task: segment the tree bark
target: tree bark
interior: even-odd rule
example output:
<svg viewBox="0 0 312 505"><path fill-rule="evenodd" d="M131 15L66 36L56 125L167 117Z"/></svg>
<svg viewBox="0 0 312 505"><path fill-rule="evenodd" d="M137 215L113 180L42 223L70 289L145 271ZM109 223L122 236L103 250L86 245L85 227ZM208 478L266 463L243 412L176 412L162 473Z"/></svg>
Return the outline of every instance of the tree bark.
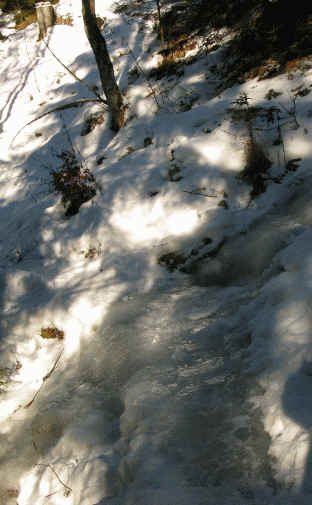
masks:
<svg viewBox="0 0 312 505"><path fill-rule="evenodd" d="M124 124L125 120L125 109L123 105L123 99L115 79L113 67L107 49L106 42L101 33L97 25L96 19L91 10L90 4L90 0L82 0L82 12L84 21L85 31L90 44L94 53L99 72L102 85L110 111L112 115L112 124L111 126L114 131L118 131Z"/></svg>
<svg viewBox="0 0 312 505"><path fill-rule="evenodd" d="M159 31L161 42L161 46L163 49L166 48L166 45L164 33L164 29L161 17L160 4L159 0L156 0L158 15Z"/></svg>
<svg viewBox="0 0 312 505"><path fill-rule="evenodd" d="M35 5L36 9L37 18L39 29L39 34L38 41L45 37L47 33L47 29L55 24L55 14L53 6L50 2L46 1L42 1L44 2L39 2Z"/></svg>

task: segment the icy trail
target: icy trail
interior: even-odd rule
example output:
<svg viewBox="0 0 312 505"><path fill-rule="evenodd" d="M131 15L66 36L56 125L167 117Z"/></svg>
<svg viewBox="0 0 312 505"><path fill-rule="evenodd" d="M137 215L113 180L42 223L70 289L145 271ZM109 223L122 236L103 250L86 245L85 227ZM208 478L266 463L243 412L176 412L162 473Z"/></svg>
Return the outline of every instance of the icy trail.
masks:
<svg viewBox="0 0 312 505"><path fill-rule="evenodd" d="M19 504L46 504L47 496L54 492L48 503L60 503L63 490L48 466L34 466L40 460L40 465L50 464L73 491L65 502L86 505L106 496L102 503L170 504L174 500L180 503L214 503L244 496L251 497L255 487L274 489L275 483L268 454L269 437L264 433L259 410L253 406L252 399L264 393L252 376L245 375L247 351L251 336L244 329L246 316L237 310L249 301L248 289L228 288L226 292L181 286L164 293L156 292L119 301L113 305L103 327L96 330L91 340L86 341L69 367L59 366L29 409L21 409L13 415L15 429L1 447L4 454L16 450L12 471L15 479L20 465L25 473L25 452L31 474L22 481ZM38 499L36 487L28 494L33 479L40 482L42 498ZM11 474L6 466L2 471ZM29 442L25 451L25 437ZM24 447L19 454L19 444Z"/></svg>
<svg viewBox="0 0 312 505"><path fill-rule="evenodd" d="M241 93L249 93L255 105L271 107L267 94L273 86L286 110L296 87L310 90L312 70L261 81L253 80L216 95L214 67L219 62L218 50L185 65L185 74L154 82L161 104L159 111L144 78L135 74L130 47L147 74L154 67L159 45L149 16L134 18L112 13L111 1L101 2L102 14L109 20L106 34L115 69L129 105L129 122L115 138L108 128L109 118L87 136L80 136L91 109L66 111L62 116L51 115L25 129L10 148L15 132L40 111L86 94L36 41L36 28L31 26L1 44L1 133L0 307L1 311L0 505L23 505L311 505L311 323L312 262L311 257L311 113L309 93L296 100L298 126L286 122L282 132L288 159L302 159L295 172L284 173L280 145L276 147L276 130L260 138L271 150L273 175L281 177L281 184L269 183L267 190L248 207L250 187L236 177L242 169L244 129L232 122L228 110ZM50 169L59 169L59 154L71 148L70 141L100 184L96 197L82 206L76 216L66 220L60 198L50 187ZM64 14L74 7L74 26L56 26L49 34L49 45L77 72L93 84L99 84L97 71L83 31L78 2L63 1L58 5ZM199 264L194 275L170 273L158 263L162 254L178 251L193 259L193 250L204 254L226 237L227 241L214 261ZM41 328L55 326L64 332L64 340L43 340ZM153 2L140 2L143 13L153 8ZM228 209L218 205L227 193ZM259 118L259 132L268 126Z"/></svg>
<svg viewBox="0 0 312 505"><path fill-rule="evenodd" d="M52 465L72 492L66 499L66 503L85 505L92 503L111 504L140 504L241 503L284 503L285 495L281 494L270 450L270 437L264 430L260 400L266 393L253 369L252 328L250 316L262 308L257 299L261 285L270 278L281 275L281 261L277 259L272 263L273 256L295 240L311 225L310 196L302 187L310 187L306 180L292 188L293 193L272 212L250 227L250 231L228 243L222 252L222 258L230 258L239 271L237 256L238 246L243 240L244 248L239 247L241 264L250 266L248 278L238 276L240 287L232 279L231 286L203 288L192 286L186 281L164 291L155 289L149 293L129 295L112 303L102 326L95 328L92 337L85 340L69 366L61 362L29 409L21 409L13 415L15 429L1 445L2 455L15 452L15 459L1 469L7 475L13 473L15 481L19 466L24 472L29 464L30 473L22 481L19 504L45 504L48 496L51 504L63 503L61 496L64 490L48 465ZM39 481L42 497L38 499L37 490L30 484ZM258 255L250 253L261 249L261 266ZM261 270L268 268L261 280ZM24 449L19 453L19 443Z"/></svg>

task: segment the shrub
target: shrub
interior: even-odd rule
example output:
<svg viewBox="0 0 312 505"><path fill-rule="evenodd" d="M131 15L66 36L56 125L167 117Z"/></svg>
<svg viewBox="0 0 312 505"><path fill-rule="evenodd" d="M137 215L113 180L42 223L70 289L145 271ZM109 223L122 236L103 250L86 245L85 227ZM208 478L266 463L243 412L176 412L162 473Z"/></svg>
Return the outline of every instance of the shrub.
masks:
<svg viewBox="0 0 312 505"><path fill-rule="evenodd" d="M261 144L250 138L249 138L245 145L245 160L246 162L245 167L240 176L253 186L251 194L252 198L264 192L266 187L266 174L272 164L265 152Z"/></svg>
<svg viewBox="0 0 312 505"><path fill-rule="evenodd" d="M51 171L52 179L52 185L54 190L62 194L62 202L66 210L65 216L69 217L77 214L81 205L94 197L96 193L94 176L90 173L89 169L83 166L81 162L78 161L75 151L71 150L72 151L64 151L57 157L64 161L59 171L53 170Z"/></svg>
<svg viewBox="0 0 312 505"><path fill-rule="evenodd" d="M16 30L22 30L28 26L29 25L36 22L37 20L36 12L32 10L29 9L21 11L16 12L14 17L15 21L15 26Z"/></svg>

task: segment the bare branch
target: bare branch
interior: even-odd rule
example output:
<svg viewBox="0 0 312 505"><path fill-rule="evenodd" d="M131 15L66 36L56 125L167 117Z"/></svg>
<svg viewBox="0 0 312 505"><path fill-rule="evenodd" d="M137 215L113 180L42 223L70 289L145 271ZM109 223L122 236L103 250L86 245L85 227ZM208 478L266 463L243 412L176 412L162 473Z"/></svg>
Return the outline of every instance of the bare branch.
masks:
<svg viewBox="0 0 312 505"><path fill-rule="evenodd" d="M97 99L81 99L76 101L56 107L42 114L36 118L27 123L21 128L18 131L12 140L10 145L12 145L14 141L23 129L33 123L54 112L65 110L69 108L77 107L85 104L86 103L93 102L97 103L100 101ZM106 104L102 99L101 103L102 102Z"/></svg>
<svg viewBox="0 0 312 505"><path fill-rule="evenodd" d="M62 349L59 353L50 371L43 377L41 386L39 388L32 399L28 404L24 406L25 409L30 407L33 403L41 390L43 386L45 381L50 377L55 370L63 353L64 349Z"/></svg>
<svg viewBox="0 0 312 505"><path fill-rule="evenodd" d="M72 492L72 488L71 488L65 484L54 469L51 464L40 464L40 463L36 465L39 466L43 466L48 468L53 472L57 479L60 483L65 489L65 496L70 496L68 495Z"/></svg>
<svg viewBox="0 0 312 505"><path fill-rule="evenodd" d="M133 59L138 70L143 76L148 86L151 90L151 92L148 96L152 95L159 110L161 108L159 103L158 102L156 92L150 82L145 72L142 67L137 60L132 50L129 47L129 51Z"/></svg>
<svg viewBox="0 0 312 505"><path fill-rule="evenodd" d="M193 195L206 197L211 198L217 198L217 195L213 194L206 194L199 192L194 191L196 190L192 191L182 190L183 192Z"/></svg>
<svg viewBox="0 0 312 505"><path fill-rule="evenodd" d="M97 97L99 101L105 104L107 104L107 103L101 96L101 95L96 92L93 87L78 77L74 72L70 70L70 68L63 63L55 54L50 48L44 39L43 41L47 48L55 59L73 76L75 80L76 80L89 89L89 91Z"/></svg>

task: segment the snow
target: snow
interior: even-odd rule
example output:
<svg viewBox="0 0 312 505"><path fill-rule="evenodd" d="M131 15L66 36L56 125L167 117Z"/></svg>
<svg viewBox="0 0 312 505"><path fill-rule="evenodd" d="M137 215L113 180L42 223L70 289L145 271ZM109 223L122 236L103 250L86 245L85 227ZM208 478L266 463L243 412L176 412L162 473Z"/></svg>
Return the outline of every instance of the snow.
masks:
<svg viewBox="0 0 312 505"><path fill-rule="evenodd" d="M311 331L312 257L310 94L296 99L296 126L291 108L295 89L311 87L311 69L262 81L252 80L217 94L210 66L223 57L220 51L203 56L185 67L185 74L147 83L143 74L128 85L128 73L138 62L147 74L154 64L159 43L150 21L115 13L109 0L96 7L109 21L104 30L117 77L129 106L127 124L115 137L109 129L109 116L87 136L80 136L87 116L101 107L92 104L51 114L15 133L38 115L73 99L91 97L91 93L64 70L38 38L35 24L20 32L2 29L9 38L0 43L1 61L0 165L1 171L0 320L0 420L0 497L6 505L122 505L311 505L311 414L310 399L312 368ZM255 132L273 161L272 175L282 177L279 184L270 181L266 191L251 202L249 185L238 176L244 165L244 146L249 135L243 122L235 121L229 110L243 92L251 98L251 106L267 107L280 104L287 121L281 126L287 161L299 158L296 170L284 171L282 145L272 145L277 134L262 117L255 120ZM74 16L73 27L57 25L48 32L47 44L80 78L100 87L95 61L83 31L80 2L62 0L57 7L58 14ZM79 209L79 213L66 220L60 196L51 190L51 171L62 166L58 155L73 148L80 161L96 176L97 195ZM170 253L184 254L187 273L166 270L159 259ZM64 339L42 339L41 329L53 326L64 332ZM265 97L271 88L283 92L274 102ZM221 246L216 258L209 258L209 253ZM151 2L144 2L144 10L154 8ZM152 82L158 102L150 95ZM218 204L226 199L228 208Z"/></svg>

